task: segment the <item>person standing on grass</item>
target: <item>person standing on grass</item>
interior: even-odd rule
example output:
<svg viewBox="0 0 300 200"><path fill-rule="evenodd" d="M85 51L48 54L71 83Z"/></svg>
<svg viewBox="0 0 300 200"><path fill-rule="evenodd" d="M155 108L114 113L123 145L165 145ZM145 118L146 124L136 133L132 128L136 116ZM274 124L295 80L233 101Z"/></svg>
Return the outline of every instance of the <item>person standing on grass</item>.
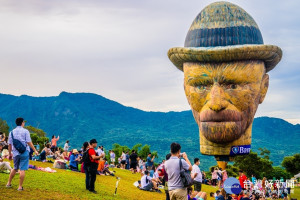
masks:
<svg viewBox="0 0 300 200"><path fill-rule="evenodd" d="M154 155L151 159L151 155L153 154L149 153L147 159L147 163L146 164L147 170L151 171L149 170L151 170L154 163L155 156Z"/></svg>
<svg viewBox="0 0 300 200"><path fill-rule="evenodd" d="M55 150L57 146L57 142L59 139L59 135L56 139L55 135L53 135L51 141L51 151L54 152L55 152Z"/></svg>
<svg viewBox="0 0 300 200"><path fill-rule="evenodd" d="M127 151L126 154L126 169L130 169L130 164L129 159L130 155L129 157L129 151Z"/></svg>
<svg viewBox="0 0 300 200"><path fill-rule="evenodd" d="M182 163L182 169L191 171L192 170L192 166L185 152L181 154L181 148L180 144L176 143L172 143L171 146L171 158L167 161L165 163L165 168L166 172L168 175L168 185L169 195L171 200L188 200L187 189L184 185L181 179L180 174L181 169L180 168L180 158ZM181 157L183 158L182 160Z"/></svg>
<svg viewBox="0 0 300 200"><path fill-rule="evenodd" d="M125 169L126 161L126 155L124 151L122 151L121 160L121 169Z"/></svg>
<svg viewBox="0 0 300 200"><path fill-rule="evenodd" d="M245 182L246 183L245 181L247 180L247 176L245 175L242 169L240 169L239 172L239 181L242 188L244 190L246 189L245 185L246 186Z"/></svg>
<svg viewBox="0 0 300 200"><path fill-rule="evenodd" d="M192 167L192 171L191 173L193 178L194 186L194 191L200 192L201 191L202 181L202 174L199 167L200 161L200 159L199 158L195 158L194 161L194 165Z"/></svg>
<svg viewBox="0 0 300 200"><path fill-rule="evenodd" d="M21 191L23 190L23 184L25 177L25 170L28 170L29 166L29 156L30 148L32 148L37 156L38 154L31 140L30 134L28 130L24 128L25 124L25 122L23 118L18 118L17 117L16 122L17 127L13 130L11 132L9 135L8 144L9 158L11 161L12 157L12 153L13 151L13 155L14 169L11 171L6 187L12 187L11 184L12 180L14 177L18 169L20 169L20 180L18 190ZM18 140L26 147L26 151L22 153L21 153L17 150L13 144L13 140L12 137L13 135L14 139Z"/></svg>
<svg viewBox="0 0 300 200"><path fill-rule="evenodd" d="M89 157L91 162L90 163L88 167L89 179L89 191L94 193L98 193L95 190L95 185L97 170L100 158L101 158L101 156L97 156L96 152L94 148L98 147L97 146L97 142L96 139L91 139L90 142L90 149L88 151Z"/></svg>
<svg viewBox="0 0 300 200"><path fill-rule="evenodd" d="M136 154L135 150L132 150L132 152L129 159L130 159L130 168L132 172L132 173L136 173L136 169L138 162L137 164L137 159L138 155Z"/></svg>
<svg viewBox="0 0 300 200"><path fill-rule="evenodd" d="M88 191L90 187L89 186L89 178L88 167L89 163L85 163L85 161L81 164L83 164L83 168L86 176L85 184L86 182L86 188ZM90 146L88 142L84 142L83 145L83 150L85 156L85 152L89 150Z"/></svg>
<svg viewBox="0 0 300 200"><path fill-rule="evenodd" d="M115 165L115 154L113 150L111 150L110 155L111 164Z"/></svg>
<svg viewBox="0 0 300 200"><path fill-rule="evenodd" d="M68 139L64 145L64 151L67 152L68 152L70 146L69 145L69 141Z"/></svg>

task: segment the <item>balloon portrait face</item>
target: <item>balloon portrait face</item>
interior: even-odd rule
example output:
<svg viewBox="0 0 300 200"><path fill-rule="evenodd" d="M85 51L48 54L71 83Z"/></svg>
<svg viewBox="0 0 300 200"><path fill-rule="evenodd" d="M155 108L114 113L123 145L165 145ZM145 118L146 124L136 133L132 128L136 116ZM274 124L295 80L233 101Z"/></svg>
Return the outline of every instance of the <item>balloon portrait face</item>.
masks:
<svg viewBox="0 0 300 200"><path fill-rule="evenodd" d="M184 63L184 87L186 96L193 112L194 117L199 127L200 131L205 138L213 143L222 144L233 142L241 137L252 123L258 106L263 100L266 94L268 88L269 78L265 71L264 61L250 60L248 61L241 61L217 63L196 63L190 62Z"/></svg>

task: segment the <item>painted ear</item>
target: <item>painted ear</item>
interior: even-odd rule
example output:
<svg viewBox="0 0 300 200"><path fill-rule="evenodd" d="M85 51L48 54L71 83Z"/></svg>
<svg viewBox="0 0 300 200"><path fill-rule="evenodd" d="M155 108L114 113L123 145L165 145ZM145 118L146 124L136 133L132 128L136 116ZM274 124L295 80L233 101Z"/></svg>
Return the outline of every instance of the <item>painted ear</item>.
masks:
<svg viewBox="0 0 300 200"><path fill-rule="evenodd" d="M269 76L268 74L264 74L264 76L263 76L260 88L260 96L259 103L260 105L263 101L266 95L269 85Z"/></svg>

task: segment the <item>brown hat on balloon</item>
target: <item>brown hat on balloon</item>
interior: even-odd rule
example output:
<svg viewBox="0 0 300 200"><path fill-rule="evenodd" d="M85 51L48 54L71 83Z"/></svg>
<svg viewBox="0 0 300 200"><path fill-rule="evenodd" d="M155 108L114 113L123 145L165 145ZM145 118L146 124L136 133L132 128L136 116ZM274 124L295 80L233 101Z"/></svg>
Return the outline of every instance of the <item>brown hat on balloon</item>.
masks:
<svg viewBox="0 0 300 200"><path fill-rule="evenodd" d="M217 2L209 5L200 12L193 22L188 32L185 40L184 47L175 47L168 50L168 57L177 68L183 71L183 62L216 62L240 60L262 60L265 62L266 72L271 70L280 62L282 55L282 51L278 46L272 45L265 45L260 31L255 21L245 10L234 4L227 2Z"/></svg>

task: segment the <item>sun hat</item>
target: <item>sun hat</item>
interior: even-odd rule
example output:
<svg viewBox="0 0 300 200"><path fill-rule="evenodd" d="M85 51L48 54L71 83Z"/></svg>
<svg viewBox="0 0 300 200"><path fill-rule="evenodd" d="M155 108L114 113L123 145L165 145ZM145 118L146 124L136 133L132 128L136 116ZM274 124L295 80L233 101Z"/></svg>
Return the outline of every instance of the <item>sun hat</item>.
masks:
<svg viewBox="0 0 300 200"><path fill-rule="evenodd" d="M77 149L73 149L72 153L74 154L79 152L78 151Z"/></svg>
<svg viewBox="0 0 300 200"><path fill-rule="evenodd" d="M263 60L266 68L266 72L272 70L279 62L281 60L282 54L280 47L273 45L264 45L261 33L255 21L245 10L234 4L227 2L215 2L204 8L197 16L193 22L186 36L184 47L176 47L169 49L168 56L171 61L179 70L183 71L183 63L188 62L224 62L246 60Z"/></svg>

